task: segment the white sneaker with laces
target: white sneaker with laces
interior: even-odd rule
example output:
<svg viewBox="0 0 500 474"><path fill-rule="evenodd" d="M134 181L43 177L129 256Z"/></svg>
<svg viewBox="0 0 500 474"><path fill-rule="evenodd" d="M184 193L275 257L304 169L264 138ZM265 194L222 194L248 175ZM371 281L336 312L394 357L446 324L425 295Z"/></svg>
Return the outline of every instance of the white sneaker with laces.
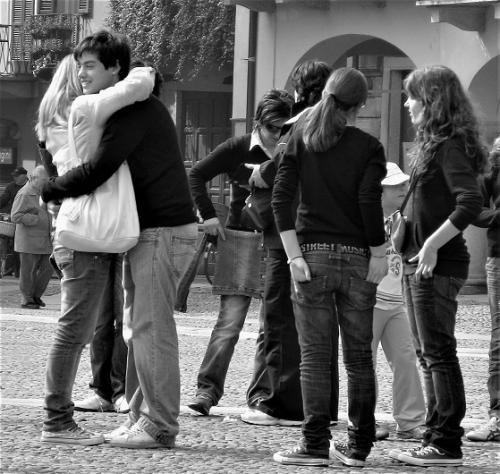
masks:
<svg viewBox="0 0 500 474"><path fill-rule="evenodd" d="M95 393L81 401L75 402L74 407L74 411L93 412L111 412L115 411L115 407L110 401L106 400Z"/></svg>
<svg viewBox="0 0 500 474"><path fill-rule="evenodd" d="M127 421L123 424L111 431L103 434L105 441L106 442L110 442L113 438L127 434L134 423L129 419L127 419Z"/></svg>
<svg viewBox="0 0 500 474"><path fill-rule="evenodd" d="M126 399L124 395L121 395L114 403L114 408L117 413L125 414L129 412L130 411L129 406Z"/></svg>
<svg viewBox="0 0 500 474"><path fill-rule="evenodd" d="M426 446L421 448L418 450L411 450L403 451L398 455L398 460L407 464L425 467L432 466L459 466L463 465L463 461L461 457L451 456L435 446Z"/></svg>
<svg viewBox="0 0 500 474"><path fill-rule="evenodd" d="M471 441L480 441L484 442L491 441L500 441L500 420L496 417L491 417L488 423L482 426L470 431L466 434L466 438Z"/></svg>
<svg viewBox="0 0 500 474"><path fill-rule="evenodd" d="M175 445L175 439L170 440L170 442L165 444L158 442L151 436L140 426L136 423L132 427L120 434L118 434L110 439L111 446L135 449L140 449L173 448Z"/></svg>
<svg viewBox="0 0 500 474"><path fill-rule="evenodd" d="M264 426L301 426L303 421L293 420L281 419L267 414L255 408L248 407L241 415L241 420L249 424Z"/></svg>

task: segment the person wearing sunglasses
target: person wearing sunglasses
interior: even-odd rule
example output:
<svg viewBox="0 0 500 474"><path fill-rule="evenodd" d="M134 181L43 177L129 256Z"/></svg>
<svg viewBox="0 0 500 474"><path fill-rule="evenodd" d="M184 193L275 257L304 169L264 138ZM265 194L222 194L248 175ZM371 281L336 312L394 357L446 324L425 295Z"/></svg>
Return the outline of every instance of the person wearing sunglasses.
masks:
<svg viewBox="0 0 500 474"><path fill-rule="evenodd" d="M263 294L263 318L264 332L263 336L264 360L254 366L254 375L247 392L247 406L240 416L243 422L263 426L277 426L294 423L299 426L304 418L300 381L300 351L291 298L291 284L289 267L280 237L272 216L272 221L263 232L264 249L266 254L265 284ZM277 168L285 150L294 126L304 112L320 101L324 87L332 69L327 63L314 59L301 62L291 74L291 83L294 89L295 101L292 108L293 117L284 125L273 158L259 165L246 165L252 172L249 182L262 193L269 192L269 209L271 205L271 195ZM330 414L332 424L336 422L338 415L338 401L339 393L338 388L331 391ZM332 378L338 379L338 352L334 350L331 357ZM258 382L263 377L267 378L270 388L263 398ZM333 331L332 338L338 340L338 332ZM294 209L299 204L296 198Z"/></svg>
<svg viewBox="0 0 500 474"><path fill-rule="evenodd" d="M195 164L190 173L189 180L194 201L203 220L204 233L219 237L218 258L222 262L235 261L228 255L235 251L235 259L241 260L242 249L246 250L246 256L235 269L230 263L217 265L214 279L213 294L221 294L219 315L211 335L205 355L198 374L196 395L187 406L202 415L208 415L212 406L217 405L223 394L225 379L231 358L250 305L252 297L261 298L260 253L255 245L255 234L250 225L242 219L242 209L250 192L248 182L251 172L244 163L261 163L272 157L284 123L290 118L293 99L289 93L283 90L273 89L264 94L257 107L252 132L239 137L230 138L215 148L207 157ZM206 183L224 173L228 174L231 190L228 216L225 223L220 221L207 191ZM262 391L268 390L265 379L261 379Z"/></svg>

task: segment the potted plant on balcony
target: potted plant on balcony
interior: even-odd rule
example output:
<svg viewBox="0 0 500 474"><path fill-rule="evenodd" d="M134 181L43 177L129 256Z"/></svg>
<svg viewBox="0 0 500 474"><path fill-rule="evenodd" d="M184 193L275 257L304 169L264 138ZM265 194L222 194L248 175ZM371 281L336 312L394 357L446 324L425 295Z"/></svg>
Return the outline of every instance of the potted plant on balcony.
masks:
<svg viewBox="0 0 500 474"><path fill-rule="evenodd" d="M71 48L62 44L60 45L53 45L49 48L45 47L41 47L33 51L31 56L32 62L32 71L34 76L44 80L50 80L57 65L66 55L71 53Z"/></svg>
<svg viewBox="0 0 500 474"><path fill-rule="evenodd" d="M35 15L31 17L26 27L26 32L30 34L34 40L57 39L65 40L70 38L73 30L73 26L69 15L61 14L56 15Z"/></svg>

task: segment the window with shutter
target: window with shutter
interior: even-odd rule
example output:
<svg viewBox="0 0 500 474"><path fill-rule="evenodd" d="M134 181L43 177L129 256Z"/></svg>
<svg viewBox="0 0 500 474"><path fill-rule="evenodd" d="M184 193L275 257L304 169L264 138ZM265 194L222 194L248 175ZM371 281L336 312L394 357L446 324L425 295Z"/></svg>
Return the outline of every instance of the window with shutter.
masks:
<svg viewBox="0 0 500 474"><path fill-rule="evenodd" d="M24 31L24 25L34 13L34 0L12 0L12 33L11 42L12 46L11 53L12 60L29 60L30 56L31 36Z"/></svg>
<svg viewBox="0 0 500 474"><path fill-rule="evenodd" d="M56 0L39 0L38 3L38 9L37 13L40 14L48 14L55 13L55 6Z"/></svg>
<svg viewBox="0 0 500 474"><path fill-rule="evenodd" d="M78 0L78 13L83 15L87 15L90 14L91 10L91 0Z"/></svg>

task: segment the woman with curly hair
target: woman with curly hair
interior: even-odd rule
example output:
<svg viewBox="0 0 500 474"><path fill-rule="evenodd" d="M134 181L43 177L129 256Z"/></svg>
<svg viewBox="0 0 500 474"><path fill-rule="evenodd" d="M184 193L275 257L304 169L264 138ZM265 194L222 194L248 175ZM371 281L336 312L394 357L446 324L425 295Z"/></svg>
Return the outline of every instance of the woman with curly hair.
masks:
<svg viewBox="0 0 500 474"><path fill-rule="evenodd" d="M462 231L475 220L482 208L482 199L477 179L484 166L486 154L480 136L478 124L471 104L456 74L446 66L431 66L413 71L405 80L404 85L409 98L405 103L416 131L412 160L412 178L414 189L407 206L409 241L403 252L404 268L404 287L409 318L418 357L422 368L427 401L426 429L421 447L403 451L391 451L390 456L408 464L422 466L457 466L462 464L461 438L464 432L460 424L466 408L463 380L456 352L455 328L458 292L466 281L470 259Z"/></svg>

